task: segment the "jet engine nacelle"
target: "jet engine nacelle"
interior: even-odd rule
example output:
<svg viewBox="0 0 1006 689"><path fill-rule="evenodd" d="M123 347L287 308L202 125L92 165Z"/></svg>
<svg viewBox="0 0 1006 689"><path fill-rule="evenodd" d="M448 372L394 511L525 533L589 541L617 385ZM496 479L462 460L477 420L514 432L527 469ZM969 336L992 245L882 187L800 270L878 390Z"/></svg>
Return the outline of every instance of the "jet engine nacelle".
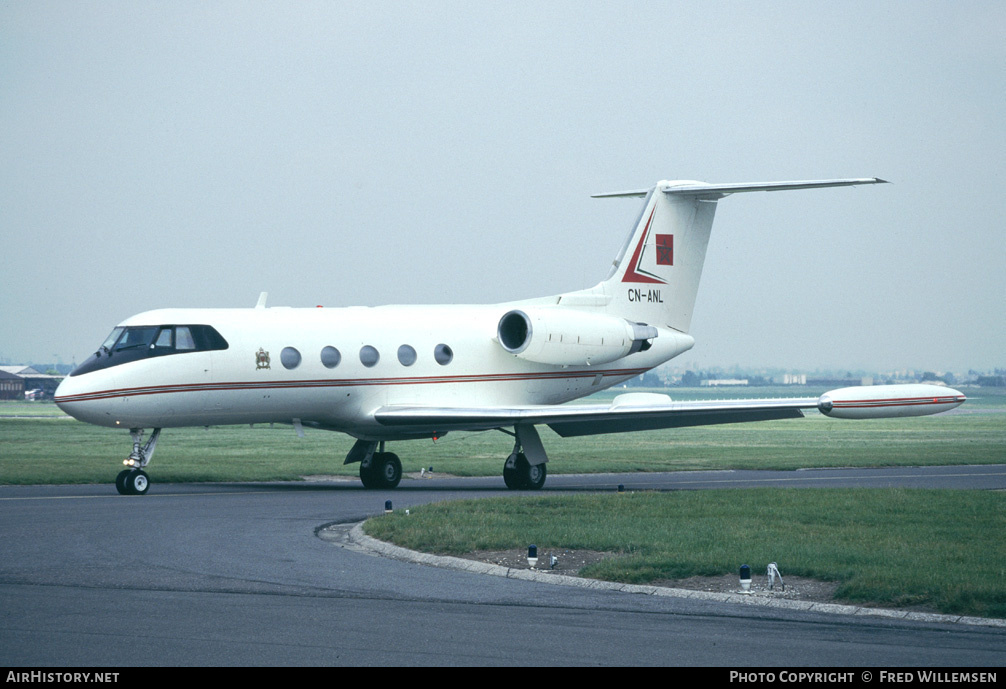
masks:
<svg viewBox="0 0 1006 689"><path fill-rule="evenodd" d="M895 385L852 387L829 391L819 398L818 407L821 412L829 417L854 419L887 418L928 415L947 411L961 405L967 399L961 392L948 387L925 384L901 384Z"/></svg>
<svg viewBox="0 0 1006 689"><path fill-rule="evenodd" d="M509 311L499 321L497 335L499 344L508 352L520 358L537 363L566 366L577 365L597 365L612 362L629 354L649 349L651 340L659 334L655 327L631 322L617 317L556 308L543 307Z"/></svg>

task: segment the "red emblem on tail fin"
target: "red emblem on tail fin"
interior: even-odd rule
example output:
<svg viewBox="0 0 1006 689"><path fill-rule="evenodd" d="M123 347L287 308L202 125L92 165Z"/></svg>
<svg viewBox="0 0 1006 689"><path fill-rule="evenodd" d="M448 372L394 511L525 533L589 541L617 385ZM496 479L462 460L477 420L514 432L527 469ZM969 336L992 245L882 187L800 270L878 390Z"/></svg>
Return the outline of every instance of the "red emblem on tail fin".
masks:
<svg viewBox="0 0 1006 689"><path fill-rule="evenodd" d="M673 265L673 235L665 235L655 234L657 250L656 263L659 265Z"/></svg>

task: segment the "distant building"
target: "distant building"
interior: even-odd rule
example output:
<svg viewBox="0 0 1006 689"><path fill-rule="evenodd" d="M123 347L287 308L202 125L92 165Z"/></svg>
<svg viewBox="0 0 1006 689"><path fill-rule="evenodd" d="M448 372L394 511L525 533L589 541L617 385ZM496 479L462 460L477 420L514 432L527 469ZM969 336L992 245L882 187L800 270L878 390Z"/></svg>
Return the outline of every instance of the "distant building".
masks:
<svg viewBox="0 0 1006 689"><path fill-rule="evenodd" d="M3 370L4 367L0 367L0 400L23 400L25 391L25 382L20 376Z"/></svg>
<svg viewBox="0 0 1006 689"><path fill-rule="evenodd" d="M50 375L39 371L30 366L16 365L14 366L0 366L0 373L11 375L21 381L20 394L16 398L25 399L25 393L34 390L41 390L40 398L52 399L63 376ZM13 397L0 397L4 399L16 399Z"/></svg>
<svg viewBox="0 0 1006 689"><path fill-rule="evenodd" d="M0 367L0 371L2 371L23 377L24 376L46 375L43 372L36 369L31 366L21 365L4 365Z"/></svg>
<svg viewBox="0 0 1006 689"><path fill-rule="evenodd" d="M783 385L807 385L807 379L806 374L784 374L782 382Z"/></svg>
<svg viewBox="0 0 1006 689"><path fill-rule="evenodd" d="M746 386L750 383L748 379L708 379L700 382L700 386Z"/></svg>

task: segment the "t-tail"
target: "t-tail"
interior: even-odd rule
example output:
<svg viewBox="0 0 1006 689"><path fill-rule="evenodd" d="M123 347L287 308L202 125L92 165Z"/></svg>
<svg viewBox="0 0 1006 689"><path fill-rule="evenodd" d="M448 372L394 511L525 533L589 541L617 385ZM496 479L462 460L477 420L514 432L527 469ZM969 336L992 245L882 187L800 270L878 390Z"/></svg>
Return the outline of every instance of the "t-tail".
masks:
<svg viewBox="0 0 1006 689"><path fill-rule="evenodd" d="M604 304L603 312L635 322L670 328L686 334L689 329L717 202L731 193L803 189L885 183L877 178L726 184L710 184L692 181L662 181L648 189L598 194L594 198L621 197L644 198L643 208L631 232L614 261L606 279L594 288L564 295L558 303L576 308Z"/></svg>
<svg viewBox="0 0 1006 689"><path fill-rule="evenodd" d="M667 360L691 348L695 341L688 334L717 202L732 193L844 186L885 182L876 178L729 184L711 184L689 181L662 181L648 189L601 194L594 197L643 197L643 208L605 279L595 287L548 298L523 302L503 315L498 324L497 341L509 354L537 363L563 366L607 364L639 351L648 351L661 328L666 333L659 338L661 360Z"/></svg>

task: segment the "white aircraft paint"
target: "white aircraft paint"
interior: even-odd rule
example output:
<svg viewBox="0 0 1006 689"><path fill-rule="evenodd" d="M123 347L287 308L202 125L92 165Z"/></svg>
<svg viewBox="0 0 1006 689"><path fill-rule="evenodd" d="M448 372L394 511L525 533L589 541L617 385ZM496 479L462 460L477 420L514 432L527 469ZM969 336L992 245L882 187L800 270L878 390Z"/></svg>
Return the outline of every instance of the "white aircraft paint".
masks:
<svg viewBox="0 0 1006 689"><path fill-rule="evenodd" d="M840 418L874 418L937 413L958 406L966 398L955 390L929 385L846 388L815 398L676 403L665 396L627 394L606 405L562 405L632 378L690 349L695 342L688 332L717 201L732 193L883 183L883 179L861 179L716 185L661 181L650 189L601 195L644 197L643 209L605 279L593 288L546 298L492 305L388 306L372 308L266 308L265 295L250 309L169 309L146 312L124 320L103 347L60 385L55 400L65 412L87 423L132 430L134 449L116 483L121 493L145 493L149 484L143 468L150 461L161 427L279 422L343 432L359 439L345 461L359 461L365 486L394 487L402 474L398 457L383 450L385 440L440 436L452 430L514 429L515 446L503 469L508 487L539 488L544 482L547 456L534 427L545 423L564 436L795 417L810 407ZM146 445L141 442L144 428L156 429Z"/></svg>

